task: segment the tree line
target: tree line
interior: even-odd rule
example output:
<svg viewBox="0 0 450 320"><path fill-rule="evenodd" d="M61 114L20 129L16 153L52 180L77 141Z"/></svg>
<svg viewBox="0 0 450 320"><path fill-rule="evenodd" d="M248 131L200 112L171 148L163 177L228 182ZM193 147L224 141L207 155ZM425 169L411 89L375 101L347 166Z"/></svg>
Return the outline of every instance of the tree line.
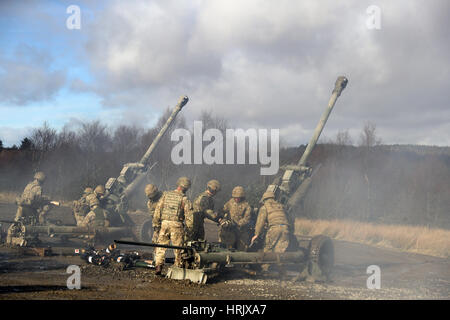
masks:
<svg viewBox="0 0 450 320"><path fill-rule="evenodd" d="M315 175L310 189L297 212L298 216L327 219L344 219L388 223L430 225L450 228L450 148L382 145L374 123L366 122L355 144L347 130L338 132L334 138L321 140L310 157L310 166L322 165ZM77 199L84 188L104 184L109 177L117 177L125 163L138 161L156 136L170 114L170 110L166 110L154 127L147 129L123 125L112 129L99 121L83 122L76 128L65 127L57 132L46 123L35 129L15 148L4 148L0 143L0 192L11 191L20 193L35 171L43 170L48 178L44 189L55 199ZM178 177L185 175L192 179L192 187L188 194L191 198L204 190L207 180L218 179L223 186L216 198L216 202L220 207L231 195L231 190L238 184L246 189L248 201L256 208L263 191L273 180L274 176L260 176L260 165L174 165L169 158L174 142L170 141L171 131L177 128L188 129L184 118L179 116L153 153L149 161L155 165L144 183L153 183L163 190L173 188ZM297 147L281 147L280 152L280 165L296 163L306 147L302 145ZM216 117L210 112L203 112L199 120L203 121L204 129L216 128L222 131L231 126L228 120ZM132 201L132 208L145 209L145 198L142 185Z"/></svg>

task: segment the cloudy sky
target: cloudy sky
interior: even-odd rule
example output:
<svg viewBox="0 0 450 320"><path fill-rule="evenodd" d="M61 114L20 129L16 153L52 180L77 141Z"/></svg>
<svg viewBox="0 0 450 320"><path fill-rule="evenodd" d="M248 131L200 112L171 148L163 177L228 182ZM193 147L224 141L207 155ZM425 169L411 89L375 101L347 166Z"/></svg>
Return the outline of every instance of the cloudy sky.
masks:
<svg viewBox="0 0 450 320"><path fill-rule="evenodd" d="M445 0L347 1L252 0L128 1L24 1L0 1L0 138L6 146L16 144L34 128L46 121L53 127L58 128L81 121L100 119L111 126L129 124L150 127L167 107L175 105L180 95L188 94L190 101L183 113L191 124L203 110L210 110L217 115L227 118L235 128L279 128L283 142L293 145L307 142L328 101L337 76L346 75L350 81L336 105L323 134L332 139L339 130L349 130L355 141L366 121L374 122L384 143L450 145L450 2ZM70 15L66 11L70 5L78 5L81 11L81 29L68 29L65 24ZM367 9L374 4L380 9L380 29L368 29L367 22L374 21Z"/></svg>

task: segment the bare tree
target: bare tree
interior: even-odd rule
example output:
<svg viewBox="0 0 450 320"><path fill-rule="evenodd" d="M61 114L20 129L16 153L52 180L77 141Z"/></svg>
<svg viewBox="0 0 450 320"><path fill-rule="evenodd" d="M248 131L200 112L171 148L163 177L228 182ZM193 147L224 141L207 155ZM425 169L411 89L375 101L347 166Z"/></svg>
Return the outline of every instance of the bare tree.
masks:
<svg viewBox="0 0 450 320"><path fill-rule="evenodd" d="M367 121L364 126L360 135L359 144L361 146L365 147L370 148L374 146L382 144L381 143L381 138L377 137L376 130L376 126L373 122Z"/></svg>
<svg viewBox="0 0 450 320"><path fill-rule="evenodd" d="M31 140L33 147L34 151L32 157L35 168L39 168L46 157L48 156L49 152L55 148L57 139L57 134L55 129L50 128L49 124L45 121L41 127L33 130L31 136Z"/></svg>
<svg viewBox="0 0 450 320"><path fill-rule="evenodd" d="M346 130L338 131L338 133L336 135L335 141L334 143L339 146L346 146L353 145L353 141L349 133L348 129Z"/></svg>

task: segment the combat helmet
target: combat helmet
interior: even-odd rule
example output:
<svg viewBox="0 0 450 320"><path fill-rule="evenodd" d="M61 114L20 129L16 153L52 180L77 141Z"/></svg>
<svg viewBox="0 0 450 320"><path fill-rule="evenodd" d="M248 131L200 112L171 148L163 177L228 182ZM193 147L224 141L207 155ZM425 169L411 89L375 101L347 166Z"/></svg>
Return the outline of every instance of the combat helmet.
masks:
<svg viewBox="0 0 450 320"><path fill-rule="evenodd" d="M105 192L105 189L103 185L99 185L95 187L94 192L97 194L102 194L102 196Z"/></svg>
<svg viewBox="0 0 450 320"><path fill-rule="evenodd" d="M266 200L271 198L275 198L275 196L274 192L270 191L266 191L263 195L261 199L262 202Z"/></svg>
<svg viewBox="0 0 450 320"><path fill-rule="evenodd" d="M235 198L244 198L245 196L245 192L243 187L241 186L236 186L232 191L232 197Z"/></svg>
<svg viewBox="0 0 450 320"><path fill-rule="evenodd" d="M91 187L87 187L86 189L85 187L84 194L89 194L93 193L93 189Z"/></svg>
<svg viewBox="0 0 450 320"><path fill-rule="evenodd" d="M180 187L184 188L186 190L190 188L191 184L191 182L189 178L185 177L180 177L177 181L177 186Z"/></svg>
<svg viewBox="0 0 450 320"><path fill-rule="evenodd" d="M215 180L211 180L207 183L207 187L211 192L216 193L220 191L220 185L219 181L214 179Z"/></svg>
<svg viewBox="0 0 450 320"><path fill-rule="evenodd" d="M89 199L89 205L92 210L95 206L99 206L100 204L100 202L98 198L97 197L93 197Z"/></svg>
<svg viewBox="0 0 450 320"><path fill-rule="evenodd" d="M145 187L145 193L149 199L150 198L154 197L157 194L158 190L158 189L155 185L151 184L147 184Z"/></svg>
<svg viewBox="0 0 450 320"><path fill-rule="evenodd" d="M34 179L37 180L42 183L43 182L45 181L46 177L45 173L41 171L37 172L36 172L34 176Z"/></svg>

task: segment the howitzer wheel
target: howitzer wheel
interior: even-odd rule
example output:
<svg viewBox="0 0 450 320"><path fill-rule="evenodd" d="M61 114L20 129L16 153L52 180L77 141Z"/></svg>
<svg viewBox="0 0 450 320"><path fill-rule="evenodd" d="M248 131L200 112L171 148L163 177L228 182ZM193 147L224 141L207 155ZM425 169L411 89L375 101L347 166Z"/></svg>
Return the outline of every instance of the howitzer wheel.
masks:
<svg viewBox="0 0 450 320"><path fill-rule="evenodd" d="M318 265L324 276L328 276L329 275L334 264L334 246L332 241L329 237L322 235L317 235L312 238L310 242L309 249L309 256L310 260Z"/></svg>
<svg viewBox="0 0 450 320"><path fill-rule="evenodd" d="M137 234L139 241L144 242L152 242L153 232L152 219L147 219L149 220L144 221L142 225L138 226L137 230Z"/></svg>

